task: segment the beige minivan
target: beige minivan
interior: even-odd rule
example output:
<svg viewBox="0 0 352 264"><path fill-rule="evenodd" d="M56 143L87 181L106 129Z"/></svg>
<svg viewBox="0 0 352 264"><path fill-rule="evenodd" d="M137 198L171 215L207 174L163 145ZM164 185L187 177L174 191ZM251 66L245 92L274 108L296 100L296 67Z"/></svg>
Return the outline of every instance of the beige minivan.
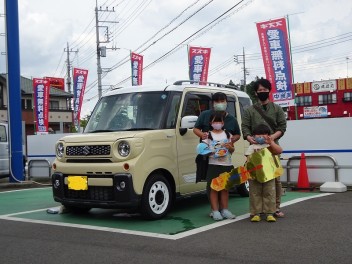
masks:
<svg viewBox="0 0 352 264"><path fill-rule="evenodd" d="M189 81L178 81L171 85L137 86L115 89L104 95L98 102L94 109L83 134L69 135L59 140L56 145L56 158L53 164L53 173L52 178L54 199L70 210L79 212L86 211L92 208L138 208L145 218L158 219L166 215L170 209L174 200L181 197L186 197L204 192L206 186L205 182L196 183L196 166L195 162L196 152L196 147L200 139L193 133L192 129L200 113L212 107L211 95L220 91L226 93L228 98L228 111L236 117L240 126L243 110L251 104L250 98L246 93L217 84L209 83L202 85L193 84ZM234 144L236 149L233 155L234 166L244 165L244 152L248 145L242 138Z"/></svg>

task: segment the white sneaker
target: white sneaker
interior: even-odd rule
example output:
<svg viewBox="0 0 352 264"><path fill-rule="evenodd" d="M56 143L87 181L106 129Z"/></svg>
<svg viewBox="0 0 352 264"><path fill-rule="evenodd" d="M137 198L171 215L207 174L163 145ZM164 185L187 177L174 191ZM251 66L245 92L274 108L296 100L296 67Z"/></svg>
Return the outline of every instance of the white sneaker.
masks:
<svg viewBox="0 0 352 264"><path fill-rule="evenodd" d="M211 214L211 215L213 219L213 220L218 221L223 220L223 218L222 214L218 211L213 211Z"/></svg>
<svg viewBox="0 0 352 264"><path fill-rule="evenodd" d="M221 213L222 217L223 217L227 219L233 219L237 217L233 214L227 209L223 209L222 211L221 209Z"/></svg>

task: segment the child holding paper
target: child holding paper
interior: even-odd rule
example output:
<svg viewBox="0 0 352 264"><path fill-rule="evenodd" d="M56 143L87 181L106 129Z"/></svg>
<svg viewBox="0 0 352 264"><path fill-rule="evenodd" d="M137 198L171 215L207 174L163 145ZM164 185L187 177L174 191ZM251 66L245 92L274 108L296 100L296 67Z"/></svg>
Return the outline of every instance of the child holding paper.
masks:
<svg viewBox="0 0 352 264"><path fill-rule="evenodd" d="M209 157L209 164L207 172L207 186L210 190L209 198L212 210L211 214L212 218L216 221L224 219L232 219L236 217L228 209L228 203L229 195L228 190L224 189L218 192L210 188L211 181L222 173L231 171L233 167L231 159L231 154L233 153L234 149L233 143L231 141L231 134L224 130L223 131L224 121L224 115L218 112L214 112L210 117L210 124L213 129L209 132L208 139L203 140L203 142L207 143L212 153Z"/></svg>
<svg viewBox="0 0 352 264"><path fill-rule="evenodd" d="M275 178L269 177L274 175L268 175L268 178L272 178L269 181L261 182L256 179L249 180L250 196L250 206L251 222L257 222L261 221L260 213L266 214L266 221L271 222L276 222L274 215L276 208L276 203ZM261 124L253 129L253 135L252 135L255 140L256 144L251 144L245 154L249 161L250 155L264 148L268 148L268 149L273 155L277 155L282 153L282 149L279 145L274 142L270 136L270 130L268 126L264 124Z"/></svg>

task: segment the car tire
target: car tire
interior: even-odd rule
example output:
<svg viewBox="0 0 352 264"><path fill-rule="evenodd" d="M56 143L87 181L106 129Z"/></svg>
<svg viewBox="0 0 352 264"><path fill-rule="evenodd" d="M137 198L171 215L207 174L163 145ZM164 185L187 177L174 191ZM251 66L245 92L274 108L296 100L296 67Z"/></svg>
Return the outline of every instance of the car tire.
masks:
<svg viewBox="0 0 352 264"><path fill-rule="evenodd" d="M248 197L249 195L249 183L247 180L246 182L241 184L237 186L236 187L237 192L240 196L244 197Z"/></svg>
<svg viewBox="0 0 352 264"><path fill-rule="evenodd" d="M166 178L159 174L153 174L148 180L144 187L141 204L141 211L142 215L145 219L154 220L163 218L167 214L170 209L172 203L173 197L170 185Z"/></svg>

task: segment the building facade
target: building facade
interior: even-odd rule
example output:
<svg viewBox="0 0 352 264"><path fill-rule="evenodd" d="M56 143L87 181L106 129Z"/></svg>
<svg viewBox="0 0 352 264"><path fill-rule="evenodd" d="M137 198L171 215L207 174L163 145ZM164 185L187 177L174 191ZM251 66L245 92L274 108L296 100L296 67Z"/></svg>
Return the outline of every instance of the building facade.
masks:
<svg viewBox="0 0 352 264"><path fill-rule="evenodd" d="M52 86L50 87L49 108L49 127L56 133L69 133L73 124L73 111L69 107L69 102L73 97L73 95L58 88ZM21 98L22 120L24 127L25 136L35 134L35 113L33 108L34 104L33 100L33 84L32 80L21 76L20 86L21 92ZM0 74L0 120L8 120L8 103L7 74Z"/></svg>
<svg viewBox="0 0 352 264"><path fill-rule="evenodd" d="M326 118L349 117L352 115L352 78L341 78L343 79L338 79L322 81L317 81L294 84L296 106L291 106L287 108L287 118L290 120L314 118Z"/></svg>

